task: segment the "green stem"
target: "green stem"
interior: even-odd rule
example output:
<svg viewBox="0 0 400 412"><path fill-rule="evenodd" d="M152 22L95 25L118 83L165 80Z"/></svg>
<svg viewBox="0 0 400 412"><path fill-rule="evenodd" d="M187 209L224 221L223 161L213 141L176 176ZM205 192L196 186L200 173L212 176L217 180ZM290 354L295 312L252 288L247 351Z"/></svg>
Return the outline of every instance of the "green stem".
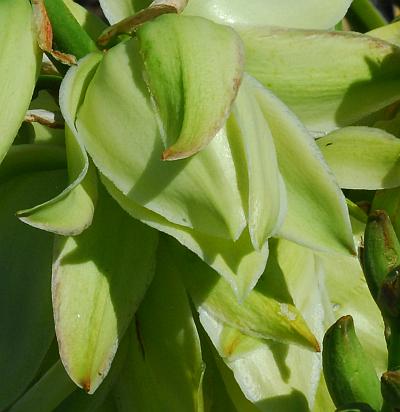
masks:
<svg viewBox="0 0 400 412"><path fill-rule="evenodd" d="M390 338L388 344L388 370L393 370L400 369L400 323L398 319L390 321Z"/></svg>
<svg viewBox="0 0 400 412"><path fill-rule="evenodd" d="M366 32L385 25L387 24L387 22L380 12L373 5L370 0L354 0L351 6L348 14L348 18L351 24L353 29L362 32Z"/></svg>
<svg viewBox="0 0 400 412"><path fill-rule="evenodd" d="M79 59L94 51L98 50L95 44L88 34L80 25L64 3L63 0L45 0L45 5L53 30L53 38L58 50L62 52L74 55L78 59Z"/></svg>

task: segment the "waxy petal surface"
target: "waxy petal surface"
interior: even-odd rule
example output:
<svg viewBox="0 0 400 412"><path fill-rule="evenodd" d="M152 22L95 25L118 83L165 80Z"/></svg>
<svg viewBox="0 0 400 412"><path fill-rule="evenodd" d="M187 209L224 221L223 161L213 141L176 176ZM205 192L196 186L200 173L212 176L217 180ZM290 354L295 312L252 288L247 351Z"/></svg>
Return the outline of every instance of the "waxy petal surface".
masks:
<svg viewBox="0 0 400 412"><path fill-rule="evenodd" d="M93 393L107 375L119 343L150 283L154 273L155 250L157 243L157 233L133 219L118 206L104 190L100 194L93 222L90 228L77 237L57 238L53 268L52 295L57 338L59 343L61 359L68 373L73 381L88 392Z"/></svg>

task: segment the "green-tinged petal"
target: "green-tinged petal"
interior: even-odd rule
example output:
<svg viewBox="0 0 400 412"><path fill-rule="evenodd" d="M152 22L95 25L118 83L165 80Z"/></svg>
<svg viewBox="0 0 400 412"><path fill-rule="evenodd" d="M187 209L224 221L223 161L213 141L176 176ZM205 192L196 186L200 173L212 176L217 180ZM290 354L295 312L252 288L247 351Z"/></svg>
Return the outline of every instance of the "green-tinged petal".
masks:
<svg viewBox="0 0 400 412"><path fill-rule="evenodd" d="M92 39L92 40L96 41L98 37L107 26L99 17L89 12L83 7L76 3L72 0L63 0L66 5L75 18L78 22L87 32Z"/></svg>
<svg viewBox="0 0 400 412"><path fill-rule="evenodd" d="M0 387L0 409L3 410L21 395L36 375L54 337L53 319L50 288L53 239L52 235L29 227L18 220L15 216L16 210L42 201L57 192L65 180L65 170L54 171L32 172L11 178L0 185L0 228L0 277L1 281L0 296L0 322L1 326L0 349L0 373L3 378Z"/></svg>
<svg viewBox="0 0 400 412"><path fill-rule="evenodd" d="M133 15L140 10L149 6L152 2L152 0L100 0L100 4L103 12L110 23L113 24L118 22L123 19Z"/></svg>
<svg viewBox="0 0 400 412"><path fill-rule="evenodd" d="M378 128L387 132L397 137L398 139L400 136L400 113L397 113L392 119L384 120L379 120L374 123L374 127Z"/></svg>
<svg viewBox="0 0 400 412"><path fill-rule="evenodd" d="M70 185L54 198L42 204L30 209L18 212L18 216L22 221L35 227L62 235L77 235L90 226L93 216L96 200L97 202L97 178L96 171L93 164L89 162L87 155L84 148L75 137L67 126L65 133L69 177Z"/></svg>
<svg viewBox="0 0 400 412"><path fill-rule="evenodd" d="M259 249L279 228L286 213L286 191L280 174L272 135L267 122L252 91L252 86L246 76L241 86L236 100L233 107L233 113L229 120L227 127L231 140L235 140L240 147L239 152L245 153L245 160L248 169L243 174L247 173L248 199L248 225L251 239L255 248ZM240 160L236 160L237 165Z"/></svg>
<svg viewBox="0 0 400 412"><path fill-rule="evenodd" d="M161 156L164 149L153 105L142 75L143 69L136 38L111 49L106 53L89 86L83 103L79 111L76 124L81 139L99 170L109 178L126 197L163 216L171 222L194 229L201 232L227 238L238 239L246 224L240 198L234 165L225 131L221 130L206 149L191 158L175 162L162 162Z"/></svg>
<svg viewBox="0 0 400 412"><path fill-rule="evenodd" d="M244 302L238 304L237 299L228 283L207 265L186 249L170 241L169 248L176 268L181 274L182 278L197 309L207 313L219 320L239 330L246 335L267 339L273 339L279 342L287 342L294 343L313 350L319 350L318 343L299 312L293 305L289 297L285 296L286 286L284 282L276 281L277 274L273 272L274 280L269 279L268 268L272 263L272 255L268 263L266 271L254 290L249 293ZM228 348L226 352L233 352L235 348Z"/></svg>
<svg viewBox="0 0 400 412"><path fill-rule="evenodd" d="M182 244L196 254L228 281L236 295L239 301L244 299L247 295L254 287L264 270L268 257L268 245L266 242L260 251L255 250L252 245L248 230L244 231L240 238L235 242L202 234L190 229L169 222L161 216L144 208L122 194L109 180L102 176L102 180L107 189L120 205L124 209L134 217L151 226L174 237Z"/></svg>
<svg viewBox="0 0 400 412"><path fill-rule="evenodd" d="M283 224L277 235L315 249L348 254L354 252L354 247L350 222L344 197L322 157L317 145L302 124L285 105L270 92L254 81L253 90L271 130L277 153L280 171L284 180L287 191L288 210Z"/></svg>
<svg viewBox="0 0 400 412"><path fill-rule="evenodd" d="M268 412L289 410L307 412L313 407L321 372L321 362L320 355L294 345L287 345L273 341L258 339L244 335L237 329L227 326L206 310L200 310L200 320L226 364L231 368L244 394L259 410ZM280 290L276 287L280 284L282 298L290 291L297 306L316 335L322 339L324 313L319 285L320 279L320 269L311 251L290 242L280 240L274 242L271 248L271 256L266 271L256 289L268 293L268 286L273 295Z"/></svg>
<svg viewBox="0 0 400 412"><path fill-rule="evenodd" d="M155 277L137 314L130 336L130 352L123 372L114 390L119 412L129 412L133 410L153 412L168 410L179 412L195 412L203 410L202 405L199 401L198 394L204 367L202 361L200 343L185 289L179 277L175 271L172 259L162 243L158 255L158 264Z"/></svg>
<svg viewBox="0 0 400 412"><path fill-rule="evenodd" d="M347 127L339 129L318 140L317 143L328 165L333 172L341 188L350 189L361 189L372 190L397 187L400 186L400 140L392 135L380 129L358 126L360 127Z"/></svg>
<svg viewBox="0 0 400 412"><path fill-rule="evenodd" d="M113 387L119 378L125 364L129 347L129 334L126 334L119 347L109 373L99 388L94 394L90 395L79 389L76 390L57 407L53 412L98 412L99 408L105 403L107 398L110 397Z"/></svg>
<svg viewBox="0 0 400 412"><path fill-rule="evenodd" d="M0 4L0 30L2 39L0 49L0 77L1 81L0 98L0 162L2 161L13 141L23 120L32 96L37 75L40 68L41 56L32 24L32 12L30 3L25 0L2 0Z"/></svg>
<svg viewBox="0 0 400 412"><path fill-rule="evenodd" d="M53 266L53 281L52 290L57 339L59 343L61 358L69 375L76 384L91 394L95 391L107 374L119 343L130 321L142 299L153 276L157 233L131 218L103 190L100 195L93 222L90 228L79 236L66 238L58 237L55 249L55 260Z"/></svg>
<svg viewBox="0 0 400 412"><path fill-rule="evenodd" d="M373 300L367 285L359 262L357 258L347 257L349 258L335 257L320 254L319 258L325 272L324 279L329 306L332 311L331 315L326 315L327 327L340 317L349 314L354 318L354 322L357 329L357 334L368 356L373 362L377 372L382 373L387 367L387 354L384 333L383 321L378 308Z"/></svg>
<svg viewBox="0 0 400 412"><path fill-rule="evenodd" d="M347 32L328 32L291 30L264 27L240 31L245 47L246 59L246 71L259 80L262 84L270 89L293 110L312 133L318 136L342 126L350 125L370 114L392 103L400 98L400 49L384 41L360 34Z"/></svg>
<svg viewBox="0 0 400 412"><path fill-rule="evenodd" d="M22 174L43 171L48 171L67 168L66 167L65 149L61 147L50 145L20 144L21 145L12 146L8 152L0 167L0 183L4 182L4 181Z"/></svg>
<svg viewBox="0 0 400 412"><path fill-rule="evenodd" d="M366 34L372 37L387 41L388 42L400 47L400 22L398 21L391 24L386 25L370 31Z"/></svg>
<svg viewBox="0 0 400 412"><path fill-rule="evenodd" d="M196 17L186 17L171 14L160 17L142 26L137 33L146 74L145 78L155 102L161 123L161 132L167 148L162 154L163 160L174 160L189 157L207 146L224 124L229 114L231 106L239 88L243 69L242 45L239 36L230 28Z"/></svg>
<svg viewBox="0 0 400 412"><path fill-rule="evenodd" d="M38 382L25 393L13 406L8 412L53 412L57 406L73 392L77 388L67 375L61 361L57 361L41 378Z"/></svg>
<svg viewBox="0 0 400 412"><path fill-rule="evenodd" d="M325 0L314 1L312 0L284 0L280 1L272 0L254 0L250 1L234 0L190 0L185 11L186 14L203 16L219 23L231 25L237 27L271 25L275 26L316 29L328 29L334 26L345 14L352 0L341 0L337 1Z"/></svg>

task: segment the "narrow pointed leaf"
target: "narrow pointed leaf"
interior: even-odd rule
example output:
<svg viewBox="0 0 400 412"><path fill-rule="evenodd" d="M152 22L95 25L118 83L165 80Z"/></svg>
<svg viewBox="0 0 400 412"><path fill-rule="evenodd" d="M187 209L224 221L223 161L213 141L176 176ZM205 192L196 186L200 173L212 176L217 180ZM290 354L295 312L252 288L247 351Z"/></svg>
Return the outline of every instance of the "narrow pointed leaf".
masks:
<svg viewBox="0 0 400 412"><path fill-rule="evenodd" d="M329 32L309 31L262 27L242 30L240 34L245 46L246 60L246 71L271 90L291 108L314 135L320 136L339 127L350 125L372 113L377 111L400 99L400 80L397 74L400 69L400 49L384 41L360 34L345 32Z"/></svg>
<svg viewBox="0 0 400 412"><path fill-rule="evenodd" d="M56 197L42 204L30 209L18 212L18 217L24 222L40 229L63 235L78 235L91 224L97 197L97 178L95 169L93 165L89 163L85 150L79 143L71 132L67 127L66 132L66 140L70 185L65 189Z"/></svg>
<svg viewBox="0 0 400 412"><path fill-rule="evenodd" d="M322 138L316 141L328 165L333 172L341 188L350 189L359 189L372 190L390 188L400 186L400 140L388 133L382 130L374 128L361 127L348 127L337 130Z"/></svg>
<svg viewBox="0 0 400 412"><path fill-rule="evenodd" d="M89 393L93 393L107 375L119 343L145 293L153 275L157 233L134 220L127 214L103 191L100 195L92 226L78 237L57 238L53 268L52 294L57 337L60 348L60 355L68 373L75 383Z"/></svg>
<svg viewBox="0 0 400 412"><path fill-rule="evenodd" d="M248 181L248 226L253 245L257 250L279 229L286 212L286 193L278 167L275 148L271 132L255 97L252 91L252 86L248 84L248 80L246 76L233 107L233 112L227 127L232 139L237 139L241 145L246 157Z"/></svg>
<svg viewBox="0 0 400 412"><path fill-rule="evenodd" d="M254 337L261 337L265 339L273 339L279 342L288 342L297 344L310 349L319 350L318 343L300 314L290 301L286 299L277 299L271 294L279 292L269 290L266 281L259 285L248 295L245 301L238 305L234 294L226 281L220 278L217 273L186 249L180 247L175 243L169 243L170 251L176 262L176 268L182 274L182 278L197 309L204 311L219 320L239 330L244 334ZM190 268L190 274L186 273L186 268ZM283 285L274 284L275 288Z"/></svg>
<svg viewBox="0 0 400 412"><path fill-rule="evenodd" d="M48 171L66 168L65 148L49 145L21 144L21 145L12 146L8 152L0 167L0 181L1 183L13 177L27 173L30 173L42 171Z"/></svg>
<svg viewBox="0 0 400 412"><path fill-rule="evenodd" d="M315 249L340 253L354 253L354 246L350 222L344 197L322 157L316 144L305 128L290 110L275 96L256 82L253 82L253 92L257 98L272 133L277 153L279 168L286 185L288 208L286 217L278 235L301 244Z"/></svg>
<svg viewBox="0 0 400 412"><path fill-rule="evenodd" d="M13 406L10 410L10 412L23 412L27 411L38 412L53 412L58 405L74 391L76 387L66 373L61 361L57 361L37 383L24 394Z"/></svg>
<svg viewBox="0 0 400 412"><path fill-rule="evenodd" d="M161 215L171 222L205 233L227 238L237 239L246 225L237 184L235 169L224 130L220 131L207 148L193 157L179 162L162 162L163 145L153 105L142 75L143 71L137 41L133 39L109 50L101 62L89 86L83 103L78 113L76 124L79 136L99 170L111 180L124 195L145 207ZM74 115L68 107L64 107L67 118ZM77 92L74 86L72 93Z"/></svg>
<svg viewBox="0 0 400 412"><path fill-rule="evenodd" d="M125 370L115 388L116 402L120 411L130 411L136 408L141 411L162 411L168 404L168 409L179 412L195 412L203 410L203 406L199 402L198 393L203 371L200 343L185 289L179 277L175 272L171 257L161 242L158 255L158 264L155 277L137 314L130 336L131 350L125 365Z"/></svg>
<svg viewBox="0 0 400 412"><path fill-rule="evenodd" d="M2 40L0 50L0 76L2 83L0 94L0 105L2 109L0 113L0 162L2 161L13 141L23 120L32 96L37 75L40 67L41 55L32 26L32 11L30 3L25 0L3 0L0 4L0 23Z"/></svg>
<svg viewBox="0 0 400 412"><path fill-rule="evenodd" d="M0 387L0 409L4 409L20 396L36 375L54 336L54 331L50 289L53 235L29 227L18 220L15 216L15 211L22 207L28 207L56 193L65 182L65 170L32 172L11 178L0 185L0 196L2 200L0 206L0 277L2 285L0 289L0 320L2 331L0 339L0 373L4 378Z"/></svg>
<svg viewBox="0 0 400 412"><path fill-rule="evenodd" d="M163 153L163 160L174 160L189 157L204 148L223 126L229 114L231 105L237 93L240 84L243 68L242 46L239 36L230 28L196 17L186 17L170 14L161 17L142 26L137 33L146 73L146 79L155 102L160 117L163 137L168 147Z"/></svg>
<svg viewBox="0 0 400 412"><path fill-rule="evenodd" d="M182 244L196 254L227 280L239 301L244 299L247 295L254 287L264 270L268 257L268 243L265 243L260 251L255 250L252 244L248 231L244 231L240 238L235 242L202 234L190 229L169 222L161 216L142 207L123 195L110 181L103 176L102 180L107 189L120 205L124 209L134 217L151 226L174 237Z"/></svg>
<svg viewBox="0 0 400 412"><path fill-rule="evenodd" d="M72 0L63 0L65 4L78 22L87 32L92 39L92 40L96 41L98 37L101 33L107 26L103 20L99 17L89 12L82 6L76 3Z"/></svg>
<svg viewBox="0 0 400 412"><path fill-rule="evenodd" d="M233 25L235 27L269 25L287 27L321 29L328 29L334 26L345 15L347 10L351 3L351 0L341 0L337 1L323 0L316 2L312 0L302 0L301 2L294 0L285 0L277 2L276 0L253 0L249 2L244 2L240 0L190 0L185 11L186 14L202 16L223 24Z"/></svg>

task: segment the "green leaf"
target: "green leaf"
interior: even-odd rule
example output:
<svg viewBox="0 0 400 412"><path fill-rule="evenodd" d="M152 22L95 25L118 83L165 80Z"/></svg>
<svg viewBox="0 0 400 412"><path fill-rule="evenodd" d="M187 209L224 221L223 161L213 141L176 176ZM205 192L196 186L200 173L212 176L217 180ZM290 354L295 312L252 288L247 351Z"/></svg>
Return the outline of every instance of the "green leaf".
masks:
<svg viewBox="0 0 400 412"><path fill-rule="evenodd" d="M184 14L198 15L215 21L219 23L231 25L235 27L258 26L267 25L299 28L328 29L332 28L345 14L352 0L341 0L337 1L325 0L320 0L316 2L312 0L283 0L278 2L275 0L253 0L249 2L244 2L241 0L190 0Z"/></svg>
<svg viewBox="0 0 400 412"><path fill-rule="evenodd" d="M400 49L384 41L360 34L347 32L329 32L293 30L265 27L241 30L240 34L245 45L246 61L245 70L270 89L291 108L314 135L320 136L339 127L350 125L370 114L400 99L400 79L398 75L400 68Z"/></svg>
<svg viewBox="0 0 400 412"><path fill-rule="evenodd" d="M302 245L319 250L348 254L354 252L354 245L352 237L350 221L344 197L322 157L316 144L305 128L287 107L270 92L254 81L252 85L254 94L258 101L272 133L277 153L279 168L286 185L288 210L283 224L277 235L293 241Z"/></svg>
<svg viewBox="0 0 400 412"><path fill-rule="evenodd" d="M194 229L200 232L226 238L238 239L246 224L237 183L235 168L224 129L220 131L206 149L191 158L176 162L163 162L160 158L164 149L153 105L142 75L143 71L137 41L133 39L109 49L101 62L89 86L83 103L78 113L76 123L79 136L99 170L111 180L124 195L150 210L161 215L171 222ZM64 107L67 116L73 117L68 107Z"/></svg>
<svg viewBox="0 0 400 412"><path fill-rule="evenodd" d="M146 74L145 78L155 102L161 122L161 131L163 139L169 147L162 154L163 160L174 160L189 157L207 146L224 124L229 114L232 103L236 96L240 83L244 64L240 38L232 29L197 17L184 17L169 13L147 23L138 29L137 34Z"/></svg>
<svg viewBox="0 0 400 412"><path fill-rule="evenodd" d="M243 300L254 287L264 270L268 257L268 245L266 242L260 251L255 250L252 245L248 230L244 231L240 238L235 242L202 234L187 228L169 222L161 216L142 207L121 193L109 180L102 176L102 180L107 189L120 205L125 210L134 217L151 226L174 237L182 244L195 253L222 276L227 280L239 300Z"/></svg>
<svg viewBox="0 0 400 412"><path fill-rule="evenodd" d="M0 293L0 322L2 330L0 341L0 373L3 378L0 388L0 410L4 409L20 396L36 375L54 337L53 319L50 290L53 235L31 228L19 221L15 216L15 211L22 207L28 207L54 194L64 182L65 170L55 171L32 172L11 178L0 185L0 196L2 200L0 204L0 260L1 264L0 273L1 284Z"/></svg>
<svg viewBox="0 0 400 412"><path fill-rule="evenodd" d="M32 26L32 14L31 5L25 0L2 0L0 4L0 24L2 40L0 50L0 77L2 84L0 95L0 104L1 108L0 115L0 162L2 161L13 141L23 120L32 96L37 75L40 67L41 55Z"/></svg>
<svg viewBox="0 0 400 412"><path fill-rule="evenodd" d="M40 229L67 236L78 235L89 226L92 222L95 205L97 198L97 176L93 164L89 163L85 150L68 128L66 128L66 144L70 185L66 188L56 197L42 204L29 209L18 212L17 216L24 222Z"/></svg>
<svg viewBox="0 0 400 412"><path fill-rule="evenodd" d="M22 174L43 171L48 171L66 168L65 150L61 147L50 145L20 144L21 145L11 146L5 158L1 164L0 171L0 184L11 178Z"/></svg>
<svg viewBox="0 0 400 412"><path fill-rule="evenodd" d="M135 410L154 412L167 409L172 411L193 412L202 411L202 405L199 401L198 394L203 372L200 343L185 290L172 265L172 259L162 243L160 243L156 275L136 316L134 328L131 328L130 339L130 350L124 371L114 389L118 410L122 412Z"/></svg>
<svg viewBox="0 0 400 412"><path fill-rule="evenodd" d="M153 275L157 233L131 218L102 190L91 227L78 237L57 238L53 268L52 295L57 337L59 344L61 358L71 379L86 391L93 394L107 374L119 343L145 293Z"/></svg>
<svg viewBox="0 0 400 412"><path fill-rule="evenodd" d="M75 18L78 22L87 32L92 39L92 40L96 41L98 37L107 26L99 17L89 12L83 7L76 3L72 0L63 0L66 5Z"/></svg>
<svg viewBox="0 0 400 412"><path fill-rule="evenodd" d="M38 382L23 395L13 406L9 411L12 412L24 412L28 411L33 412L53 412L57 406L75 390L75 386L66 373L61 361L57 361L41 378Z"/></svg>
<svg viewBox="0 0 400 412"><path fill-rule="evenodd" d="M400 186L400 140L388 133L379 129L359 126L360 127L348 127L339 129L318 140L317 143L328 165L334 173L340 187L347 189L359 189L372 190L397 187Z"/></svg>
<svg viewBox="0 0 400 412"><path fill-rule="evenodd" d="M187 250L170 241L169 246L170 254L174 257L175 267L181 274L183 280L198 311L204 312L249 336L267 339L273 339L280 342L297 344L309 349L319 350L319 344L288 296L281 296L286 287L284 283L269 281L268 267L271 263L271 256L268 263L266 271L253 291L249 293L245 301L238 304L236 297L226 281L220 278L217 273ZM186 273L187 269L191 273ZM226 351L230 352L231 348Z"/></svg>
<svg viewBox="0 0 400 412"><path fill-rule="evenodd" d="M227 129L231 140L236 140L241 147L237 152L245 153L245 160L239 159L235 162L237 169L241 164L246 163L247 169L241 175L247 174L248 198L248 226L253 246L258 250L273 235L277 232L285 216L286 210L286 192L282 177L279 171L275 148L271 131L256 98L252 92L252 86L249 79L245 77L241 86L236 100L233 107L233 113L228 122Z"/></svg>

